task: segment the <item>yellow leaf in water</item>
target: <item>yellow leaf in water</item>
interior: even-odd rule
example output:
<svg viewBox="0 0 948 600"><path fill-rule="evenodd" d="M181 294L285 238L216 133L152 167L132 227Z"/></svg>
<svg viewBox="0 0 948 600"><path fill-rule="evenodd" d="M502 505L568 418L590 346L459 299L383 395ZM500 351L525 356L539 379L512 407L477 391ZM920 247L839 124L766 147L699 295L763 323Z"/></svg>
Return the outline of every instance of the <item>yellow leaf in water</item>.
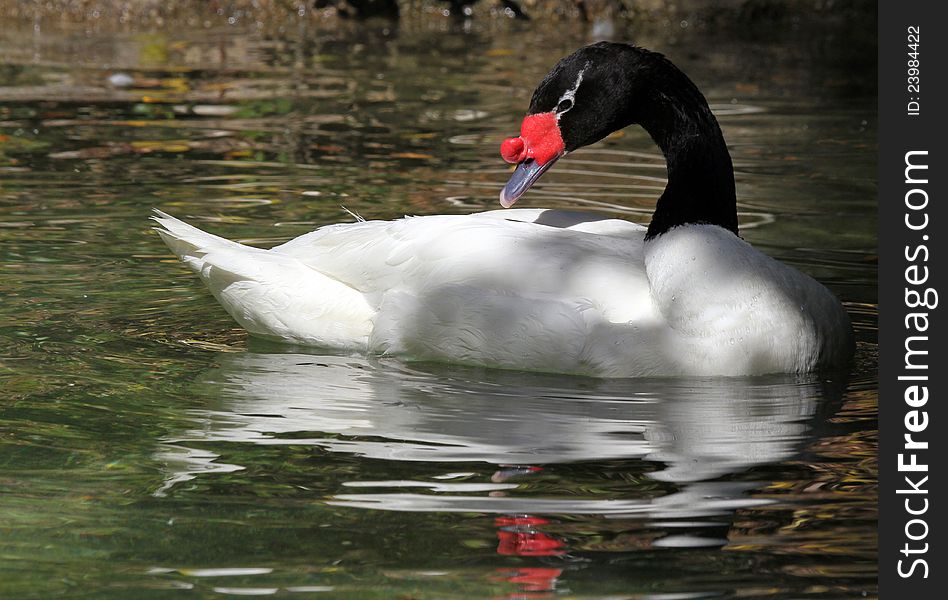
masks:
<svg viewBox="0 0 948 600"><path fill-rule="evenodd" d="M502 57L511 56L515 54L514 50L510 49L502 48L496 48L486 51L485 55L489 57Z"/></svg>
<svg viewBox="0 0 948 600"><path fill-rule="evenodd" d="M391 154L391 157L396 158L419 159L433 159L434 157L429 154L418 153L412 152L400 152Z"/></svg>
<svg viewBox="0 0 948 600"><path fill-rule="evenodd" d="M181 92L187 92L190 88L187 79L183 78L166 78L161 80L161 84L165 87L173 90Z"/></svg>
<svg viewBox="0 0 948 600"><path fill-rule="evenodd" d="M185 152L191 149L186 140L156 140L154 141L135 141L131 142L132 149L137 152Z"/></svg>

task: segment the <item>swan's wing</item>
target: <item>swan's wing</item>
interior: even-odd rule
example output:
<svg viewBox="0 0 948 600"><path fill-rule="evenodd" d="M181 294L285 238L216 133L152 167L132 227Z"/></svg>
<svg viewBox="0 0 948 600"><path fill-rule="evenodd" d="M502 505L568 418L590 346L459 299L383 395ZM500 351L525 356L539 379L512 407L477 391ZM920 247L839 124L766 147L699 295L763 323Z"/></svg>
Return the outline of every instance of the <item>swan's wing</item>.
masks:
<svg viewBox="0 0 948 600"><path fill-rule="evenodd" d="M629 321L648 299L648 286L643 263L642 244L644 229L633 224L611 225L611 232L625 226L626 235L600 235L535 222L548 212L525 209L465 216L433 216L409 218L389 222L373 221L325 227L277 247L272 251L291 256L312 268L360 291L379 305L385 292L399 290L416 295L430 294L448 286L464 286L515 297L578 299L600 307L610 320ZM535 219L531 222L498 217L508 215Z"/></svg>
<svg viewBox="0 0 948 600"><path fill-rule="evenodd" d="M561 221L566 227L488 216L435 216L329 226L269 250L248 247L208 234L166 215L158 213L159 232L180 257L197 272L229 313L251 333L302 343L535 370L582 372L604 369L597 334L604 324L647 321L654 314L643 262L643 231L633 227L630 235L594 234L570 228L581 223ZM514 216L542 218L519 211Z"/></svg>

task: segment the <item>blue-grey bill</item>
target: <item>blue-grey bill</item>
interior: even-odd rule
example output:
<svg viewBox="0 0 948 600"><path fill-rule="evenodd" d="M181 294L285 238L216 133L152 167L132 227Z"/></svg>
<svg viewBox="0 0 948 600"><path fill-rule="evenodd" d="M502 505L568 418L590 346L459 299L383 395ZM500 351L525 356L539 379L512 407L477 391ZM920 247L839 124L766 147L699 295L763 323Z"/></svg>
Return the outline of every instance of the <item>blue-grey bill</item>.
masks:
<svg viewBox="0 0 948 600"><path fill-rule="evenodd" d="M500 204L505 208L509 208L558 160L558 156L541 165L537 164L534 160L526 160L518 164L514 172L500 193Z"/></svg>

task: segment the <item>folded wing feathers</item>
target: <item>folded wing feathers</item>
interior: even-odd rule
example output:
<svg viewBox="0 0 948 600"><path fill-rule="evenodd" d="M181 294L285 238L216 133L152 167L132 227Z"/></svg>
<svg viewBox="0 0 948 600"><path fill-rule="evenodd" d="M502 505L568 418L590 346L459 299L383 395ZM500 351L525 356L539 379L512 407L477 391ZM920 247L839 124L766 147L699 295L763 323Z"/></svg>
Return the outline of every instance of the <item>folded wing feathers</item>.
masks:
<svg viewBox="0 0 948 600"><path fill-rule="evenodd" d="M157 209L153 209L154 213L151 219L160 225L153 228L171 250L185 262L195 272L200 273L204 262L203 258L209 252L216 249L240 247L244 247L237 243L201 230Z"/></svg>
<svg viewBox="0 0 948 600"><path fill-rule="evenodd" d="M225 308L240 324L253 333L310 344L349 347L364 346L376 310L367 304L363 295L346 284L324 274L288 254L247 246L205 232L156 209L153 219L160 225L154 228L173 252L200 276L210 290Z"/></svg>

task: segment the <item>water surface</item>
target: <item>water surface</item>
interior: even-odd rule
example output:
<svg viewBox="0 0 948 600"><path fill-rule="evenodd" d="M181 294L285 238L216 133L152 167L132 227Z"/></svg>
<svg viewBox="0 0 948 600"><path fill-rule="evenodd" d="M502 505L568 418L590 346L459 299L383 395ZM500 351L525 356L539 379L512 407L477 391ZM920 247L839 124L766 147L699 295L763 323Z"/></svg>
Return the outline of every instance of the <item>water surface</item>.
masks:
<svg viewBox="0 0 948 600"><path fill-rule="evenodd" d="M499 140L516 131L535 85L557 57L590 40L586 27L481 23L465 29L414 24L384 33L376 26L327 27L303 20L281 32L184 28L145 34L12 27L0 33L0 510L0 592L6 597L136 597L262 595L379 598L587 597L591 598L852 597L876 593L875 47L845 28L812 24L764 31L697 31L660 24L630 29L630 39L665 52L698 82L717 113L734 158L743 234L748 241L828 284L850 311L860 344L848 373L718 379L597 380L400 362L270 345L248 339L149 228L148 211L155 206L221 235L266 247L348 216L342 207L370 218L492 209L508 171L497 155ZM524 206L581 208L646 223L664 183L663 160L645 133L632 128L563 160L521 201Z"/></svg>

